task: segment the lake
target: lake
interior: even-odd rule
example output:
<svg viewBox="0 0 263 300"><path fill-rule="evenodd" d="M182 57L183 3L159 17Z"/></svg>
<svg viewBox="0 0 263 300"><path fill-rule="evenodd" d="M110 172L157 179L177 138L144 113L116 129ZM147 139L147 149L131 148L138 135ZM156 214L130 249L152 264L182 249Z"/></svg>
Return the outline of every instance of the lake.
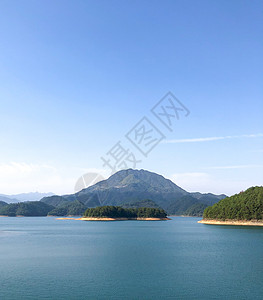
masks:
<svg viewBox="0 0 263 300"><path fill-rule="evenodd" d="M205 225L196 223L201 218L173 217L171 221L139 221L89 222L69 220L57 220L51 217L25 218L16 218L0 217L0 281L1 287L0 298L5 300L14 299L158 299L263 299L263 228L258 227Z"/></svg>

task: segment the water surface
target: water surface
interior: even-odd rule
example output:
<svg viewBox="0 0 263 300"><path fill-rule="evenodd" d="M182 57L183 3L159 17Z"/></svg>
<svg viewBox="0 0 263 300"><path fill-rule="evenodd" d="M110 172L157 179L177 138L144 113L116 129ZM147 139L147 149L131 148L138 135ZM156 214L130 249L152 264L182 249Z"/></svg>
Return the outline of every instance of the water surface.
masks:
<svg viewBox="0 0 263 300"><path fill-rule="evenodd" d="M149 221L90 222L38 217L40 218L0 218L0 268L1 299L124 299L263 299L263 227L227 226L197 224L198 218L189 218L175 217L170 221L159 222Z"/></svg>

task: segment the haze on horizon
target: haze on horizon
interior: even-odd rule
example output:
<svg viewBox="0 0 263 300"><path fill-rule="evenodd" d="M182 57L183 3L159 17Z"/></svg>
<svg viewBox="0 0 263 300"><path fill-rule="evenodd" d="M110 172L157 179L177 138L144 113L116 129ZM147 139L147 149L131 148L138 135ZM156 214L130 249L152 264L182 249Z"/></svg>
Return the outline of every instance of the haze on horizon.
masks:
<svg viewBox="0 0 263 300"><path fill-rule="evenodd" d="M0 194L14 194L26 192L53 192L57 194L73 193L78 178L89 172L96 172L107 178L112 172L104 160L113 159L109 154L117 144L122 146L127 159L116 164L116 170L125 167L149 170L172 180L185 190L231 195L252 186L263 185L263 97L262 82L263 76L262 1L256 0L211 1L207 0L171 1L65 1L20 1L16 0L0 2L1 47L0 54L0 95L1 129ZM170 119L170 127L154 113L159 102L169 91L178 99L174 101L181 110ZM146 124L152 125L156 135L149 147L144 139L144 148L136 146L132 138L135 129ZM136 159L136 163L130 161L129 153Z"/></svg>

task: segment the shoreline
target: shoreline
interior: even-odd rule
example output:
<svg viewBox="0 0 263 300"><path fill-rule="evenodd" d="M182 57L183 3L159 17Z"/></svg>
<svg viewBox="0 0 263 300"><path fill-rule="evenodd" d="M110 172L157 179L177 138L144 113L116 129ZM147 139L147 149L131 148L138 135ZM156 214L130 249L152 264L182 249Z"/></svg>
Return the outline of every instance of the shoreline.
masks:
<svg viewBox="0 0 263 300"><path fill-rule="evenodd" d="M76 218L66 217L61 217L59 218L55 218L58 220L73 220L90 221L125 221L129 220L140 221L161 221L172 220L169 218L105 218L107 217L103 218L87 217Z"/></svg>
<svg viewBox="0 0 263 300"><path fill-rule="evenodd" d="M228 220L222 221L224 220L208 219L203 219L199 221L198 222L198 223L210 225L224 225L241 226L263 226L263 219L262 221L254 220Z"/></svg>
<svg viewBox="0 0 263 300"><path fill-rule="evenodd" d="M201 218L203 216L197 216L183 215L169 215L169 217L182 217L189 218L193 217L197 218Z"/></svg>

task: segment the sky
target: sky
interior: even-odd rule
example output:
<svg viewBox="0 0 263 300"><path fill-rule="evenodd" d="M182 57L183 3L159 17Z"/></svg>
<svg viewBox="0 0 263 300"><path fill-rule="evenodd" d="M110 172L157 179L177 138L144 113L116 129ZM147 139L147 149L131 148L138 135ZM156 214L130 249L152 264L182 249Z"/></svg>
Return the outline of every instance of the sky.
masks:
<svg viewBox="0 0 263 300"><path fill-rule="evenodd" d="M176 0L170 1L120 0L102 1L58 0L32 1L0 0L0 194L12 194L26 192L53 192L59 194L74 193L78 180L90 172L97 173L106 178L115 171L125 168L145 169L163 175L188 191L208 192L231 195L252 186L263 185L263 57L263 2L256 0Z"/></svg>

